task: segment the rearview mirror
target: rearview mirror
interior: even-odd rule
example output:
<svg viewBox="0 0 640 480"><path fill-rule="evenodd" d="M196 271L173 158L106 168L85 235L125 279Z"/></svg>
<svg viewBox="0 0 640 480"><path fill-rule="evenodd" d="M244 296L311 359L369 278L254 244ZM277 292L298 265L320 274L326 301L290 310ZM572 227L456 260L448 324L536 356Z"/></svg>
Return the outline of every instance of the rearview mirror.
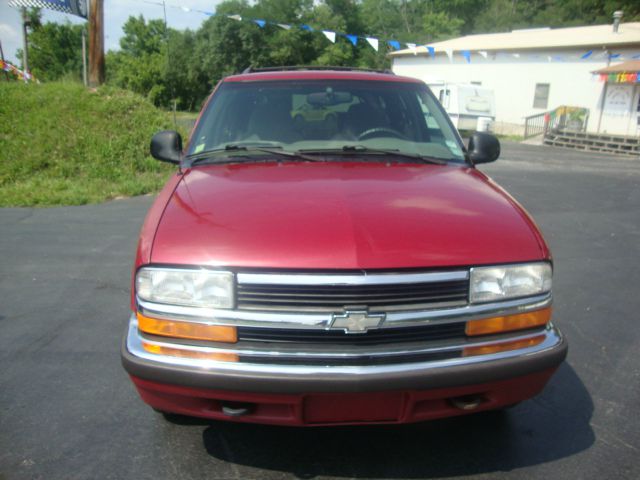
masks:
<svg viewBox="0 0 640 480"><path fill-rule="evenodd" d="M161 161L175 164L179 164L182 156L182 139L179 133L175 131L162 131L155 134L151 140L150 149L151 155L156 159Z"/></svg>
<svg viewBox="0 0 640 480"><path fill-rule="evenodd" d="M340 105L339 104L351 103L354 100L350 92L334 92L332 89L328 88L326 92L309 93L306 98L308 104L319 107Z"/></svg>
<svg viewBox="0 0 640 480"><path fill-rule="evenodd" d="M468 153L469 157L474 164L493 162L500 156L500 141L493 135L482 132L474 132L469 140L468 149Z"/></svg>

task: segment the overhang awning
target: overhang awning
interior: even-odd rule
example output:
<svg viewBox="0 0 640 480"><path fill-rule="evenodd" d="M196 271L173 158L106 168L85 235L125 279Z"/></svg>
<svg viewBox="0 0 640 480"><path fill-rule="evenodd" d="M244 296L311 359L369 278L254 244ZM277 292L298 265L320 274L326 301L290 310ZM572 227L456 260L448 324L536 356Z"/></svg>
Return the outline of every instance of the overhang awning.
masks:
<svg viewBox="0 0 640 480"><path fill-rule="evenodd" d="M618 64L609 66L592 72L594 74L599 75L601 81L609 83L622 83L631 84L640 83L640 60L631 60Z"/></svg>
<svg viewBox="0 0 640 480"><path fill-rule="evenodd" d="M592 73L597 74L611 74L626 73L640 73L640 60L631 60L618 64L609 66L592 72Z"/></svg>

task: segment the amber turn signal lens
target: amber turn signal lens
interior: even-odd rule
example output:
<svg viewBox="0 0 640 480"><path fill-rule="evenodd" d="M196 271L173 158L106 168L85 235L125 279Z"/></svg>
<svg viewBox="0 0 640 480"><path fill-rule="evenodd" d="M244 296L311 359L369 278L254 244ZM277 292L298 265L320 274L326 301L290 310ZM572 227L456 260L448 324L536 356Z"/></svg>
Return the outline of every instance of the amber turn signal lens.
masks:
<svg viewBox="0 0 640 480"><path fill-rule="evenodd" d="M493 317L485 319L468 321L466 325L466 335L473 336L500 333L543 326L547 324L551 317L551 306L537 311L498 317Z"/></svg>
<svg viewBox="0 0 640 480"><path fill-rule="evenodd" d="M155 354L186 358L201 359L225 362L237 362L239 359L238 354L226 353L204 352L163 346L148 343L143 341L142 344L144 350Z"/></svg>
<svg viewBox="0 0 640 480"><path fill-rule="evenodd" d="M496 353L520 349L531 347L539 344L544 340L545 336L543 335L538 335L538 336L527 339L513 341L496 344L480 346L465 347L463 351L463 356L467 357L468 356L483 355Z"/></svg>
<svg viewBox="0 0 640 480"><path fill-rule="evenodd" d="M237 331L236 327L230 326L225 326L209 325L197 323L159 319L147 317L137 312L138 327L140 331L150 334L178 338L202 340L220 342L233 343L237 342Z"/></svg>

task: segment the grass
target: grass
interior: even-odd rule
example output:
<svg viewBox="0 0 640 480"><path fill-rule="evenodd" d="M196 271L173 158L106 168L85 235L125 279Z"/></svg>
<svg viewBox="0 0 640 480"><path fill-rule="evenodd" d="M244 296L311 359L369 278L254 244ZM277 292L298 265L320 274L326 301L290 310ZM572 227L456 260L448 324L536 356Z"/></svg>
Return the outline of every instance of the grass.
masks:
<svg viewBox="0 0 640 480"><path fill-rule="evenodd" d="M520 142L524 140L524 136L520 135L508 134L496 134L496 137L500 140L510 141L515 142Z"/></svg>
<svg viewBox="0 0 640 480"><path fill-rule="evenodd" d="M100 202L118 197L138 195L156 192L176 168L152 159L149 154L149 142L153 134L160 130L173 128L171 115L159 110L143 98L127 91L106 87L91 91L79 84L71 83L23 84L19 82L0 82L0 206L37 206L76 205Z"/></svg>

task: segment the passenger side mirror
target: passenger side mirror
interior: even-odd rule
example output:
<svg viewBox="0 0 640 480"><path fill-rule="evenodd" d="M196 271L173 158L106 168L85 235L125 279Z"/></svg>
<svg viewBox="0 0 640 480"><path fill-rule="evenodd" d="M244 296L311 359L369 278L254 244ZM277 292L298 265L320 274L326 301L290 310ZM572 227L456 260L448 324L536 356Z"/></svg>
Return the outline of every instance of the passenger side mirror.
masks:
<svg viewBox="0 0 640 480"><path fill-rule="evenodd" d="M474 132L472 136L469 140L468 149L468 153L469 157L474 164L494 162L499 157L500 153L500 141L493 135L482 132Z"/></svg>
<svg viewBox="0 0 640 480"><path fill-rule="evenodd" d="M162 131L155 134L151 140L150 149L151 155L156 159L161 161L175 164L179 164L181 159L183 146L182 145L182 139L179 133L175 131Z"/></svg>

